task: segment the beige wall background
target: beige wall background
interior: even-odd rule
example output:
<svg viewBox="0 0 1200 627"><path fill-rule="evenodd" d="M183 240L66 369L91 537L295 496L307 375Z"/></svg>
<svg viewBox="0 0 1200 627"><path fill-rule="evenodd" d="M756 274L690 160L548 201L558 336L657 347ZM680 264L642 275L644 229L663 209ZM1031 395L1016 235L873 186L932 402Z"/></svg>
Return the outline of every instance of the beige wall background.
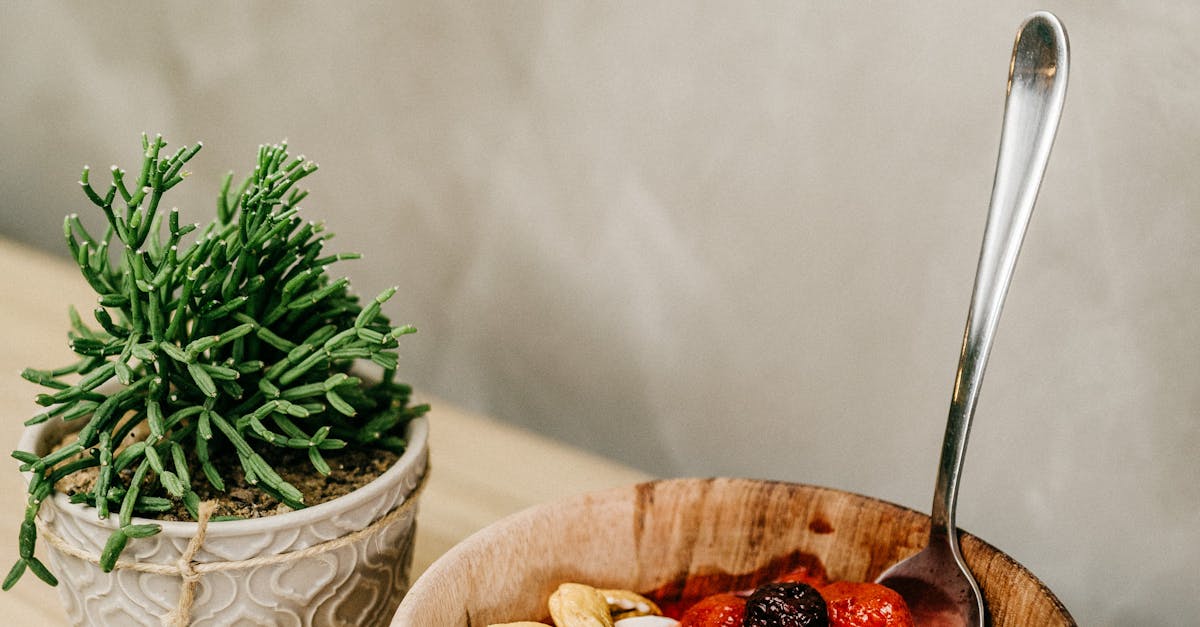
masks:
<svg viewBox="0 0 1200 627"><path fill-rule="evenodd" d="M0 234L58 251L62 215L89 211L75 183L81 165L137 164L140 131L162 132L174 143L206 142L174 202L195 221L210 218L219 178L230 168L245 174L258 144L283 139L321 164L306 211L339 233L333 248L367 255L342 267L365 295L399 282L391 316L420 326L403 363L409 378L425 391L664 475L742 475L825 484L927 509L991 184L1012 38L1022 17L1039 7L1056 11L1072 36L1073 68L1061 129L999 332L976 420L960 504L959 523L1017 557L1056 590L1083 625L1184 625L1200 616L1200 161L1200 7L1184 0L1150 3L1109 0L982 3L405 3L5 4L0 10Z"/></svg>

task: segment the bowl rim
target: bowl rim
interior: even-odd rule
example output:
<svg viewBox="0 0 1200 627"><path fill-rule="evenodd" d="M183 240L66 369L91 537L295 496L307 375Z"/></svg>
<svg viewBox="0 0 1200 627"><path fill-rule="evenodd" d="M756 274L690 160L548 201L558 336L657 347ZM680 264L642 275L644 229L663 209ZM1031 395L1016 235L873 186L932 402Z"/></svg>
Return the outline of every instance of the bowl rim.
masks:
<svg viewBox="0 0 1200 627"><path fill-rule="evenodd" d="M722 476L663 478L581 493L535 505L508 515L476 531L434 561L413 583L393 618L394 626L402 614L425 595L425 588L437 585L435 580L444 576L441 572L452 564L464 561L462 555L468 555L478 547L485 546L495 535L520 524L527 519L533 519L552 511L583 506L588 503L611 498L624 498L631 494L665 485L708 483L724 481L734 484L781 486L788 490L798 490L851 496L863 502L911 515L927 525L930 519L928 515L913 509L881 498L819 485L779 480ZM1031 571L1010 555L984 540L959 527L960 538L970 544L976 544L986 553L991 553L1025 576L1037 586L1037 593L1051 601L1059 613L1072 624L1076 624L1068 609L1047 585Z"/></svg>

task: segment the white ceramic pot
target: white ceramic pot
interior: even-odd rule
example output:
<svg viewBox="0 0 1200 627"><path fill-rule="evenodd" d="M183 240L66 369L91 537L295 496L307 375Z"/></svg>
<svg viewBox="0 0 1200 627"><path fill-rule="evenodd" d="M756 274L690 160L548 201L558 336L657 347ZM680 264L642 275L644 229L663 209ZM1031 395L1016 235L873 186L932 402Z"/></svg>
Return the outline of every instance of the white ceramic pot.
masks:
<svg viewBox="0 0 1200 627"><path fill-rule="evenodd" d="M310 557L238 570L205 573L199 581L191 611L193 626L255 625L386 625L408 588L414 539L416 503L406 513L366 538ZM410 422L407 434L409 447L394 466L375 481L341 498L293 512L257 519L211 523L195 562L235 561L297 551L361 530L411 498L426 472L428 457L428 422L424 417ZM50 567L60 580L58 590L73 624L159 626L161 617L175 609L180 597L181 577L118 569L106 574L95 564L59 551L43 539L38 543L48 554ZM107 520L98 520L93 508L70 503L66 495L58 494L44 502L39 515L48 529L72 545L98 556L117 522L115 513ZM175 565L199 526L193 522L163 522L134 518L134 523L157 522L163 531L149 538L131 540L120 560ZM25 429L18 448L41 455L66 432L81 425L54 420Z"/></svg>

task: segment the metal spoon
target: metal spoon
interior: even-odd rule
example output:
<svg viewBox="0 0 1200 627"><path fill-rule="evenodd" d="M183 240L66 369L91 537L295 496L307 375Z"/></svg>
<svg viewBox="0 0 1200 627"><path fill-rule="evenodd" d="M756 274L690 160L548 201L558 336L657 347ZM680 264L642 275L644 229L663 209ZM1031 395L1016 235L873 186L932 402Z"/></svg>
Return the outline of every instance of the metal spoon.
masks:
<svg viewBox="0 0 1200 627"><path fill-rule="evenodd" d="M955 381L932 504L930 538L925 550L890 567L876 581L899 591L913 609L918 625L943 624L983 625L986 613L982 593L962 558L955 523L955 510L959 483L971 421L1004 300L1045 169L1062 110L1068 75L1069 53L1066 32L1057 18L1046 11L1031 14L1019 27L1012 56L998 160L985 232Z"/></svg>

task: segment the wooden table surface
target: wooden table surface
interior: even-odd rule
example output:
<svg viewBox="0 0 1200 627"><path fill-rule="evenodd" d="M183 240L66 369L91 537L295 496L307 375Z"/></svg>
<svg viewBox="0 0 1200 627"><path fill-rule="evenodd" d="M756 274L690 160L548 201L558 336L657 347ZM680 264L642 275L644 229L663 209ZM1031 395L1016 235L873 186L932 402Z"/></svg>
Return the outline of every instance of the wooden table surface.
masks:
<svg viewBox="0 0 1200 627"><path fill-rule="evenodd" d="M414 576L457 542L493 521L532 505L583 492L646 480L647 475L614 462L461 409L443 401L426 399L434 405L430 416L433 474L421 501L415 553ZM0 453L6 461L0 467L0 568L5 573L17 557L17 530L23 513L24 489L15 461L7 454L14 449L25 420L38 410L31 399L41 389L17 376L24 367L45 367L70 360L72 355L66 345L67 307L71 303L84 312L91 309L95 296L70 262L0 238L0 337L4 350L0 352ZM0 592L0 623L11 625L63 625L67 620L54 590L28 575L11 592Z"/></svg>

